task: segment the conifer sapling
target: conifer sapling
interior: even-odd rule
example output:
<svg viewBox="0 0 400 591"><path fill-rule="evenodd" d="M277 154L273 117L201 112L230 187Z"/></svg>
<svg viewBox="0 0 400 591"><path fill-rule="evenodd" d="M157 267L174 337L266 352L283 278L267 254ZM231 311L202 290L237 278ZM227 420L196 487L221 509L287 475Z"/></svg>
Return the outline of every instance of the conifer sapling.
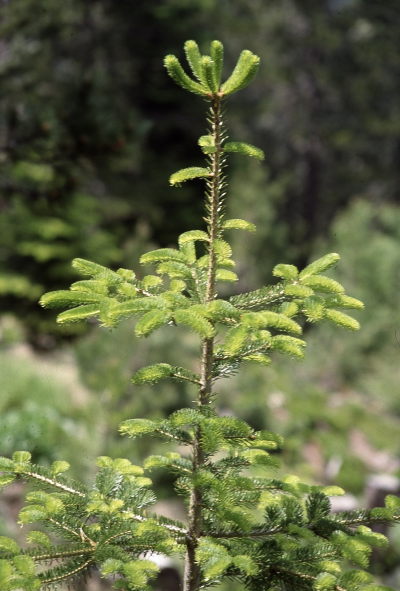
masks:
<svg viewBox="0 0 400 591"><path fill-rule="evenodd" d="M222 84L223 46L219 41L212 42L209 56L202 56L195 41L186 41L185 50L193 78L186 74L175 55L164 58L167 72L178 85L210 102L208 133L199 139L199 145L206 158L206 166L182 169L169 178L172 186L194 178L204 178L207 229L187 231L179 237L178 248L162 248L143 255L141 264L155 266L155 272L137 280L134 272L123 268L115 272L93 262L75 258L72 265L85 278L76 282L66 291L49 292L40 299L43 306L69 308L58 316L58 323L69 323L97 317L103 326L114 328L125 318L137 316L136 337L145 337L164 325L183 325L200 338L202 350L198 373L162 362L139 370L132 379L136 385L170 379L193 383L199 392L196 405L176 411L166 419L151 420L135 418L122 422L120 432L134 439L149 434L171 443L171 450L164 455L150 456L144 462L145 471L163 468L175 474L175 489L187 502L187 523L179 523L148 511L156 499L144 470L125 459L97 458L98 472L91 488L65 477L69 464L56 460L49 469L31 464L28 451L15 452L12 459L0 457L1 487L19 479L36 483L19 515L20 524L38 524L39 530L28 531L26 548L20 548L12 539L0 537L0 587L2 591L47 589L63 582L73 585L94 567L104 576L115 575L113 588L128 591L145 590L158 569L148 556L154 553L182 556L185 562L184 591L217 585L224 577L236 578L251 591L283 589L329 591L383 590L365 570L372 546L386 546L387 538L370 530L372 524L397 522L400 518L400 498L388 496L385 508L331 514L329 496L344 492L336 487L309 486L290 475L281 481L270 476L278 461L272 452L283 444L279 434L256 430L238 418L217 415L214 386L220 378L229 378L245 361L269 365L271 350L297 358L304 357L301 321L325 321L350 330L358 330L358 322L342 310L363 308L362 302L345 295L343 286L322 274L337 263L339 255L330 253L299 272L295 266L281 263L272 270L279 283L227 299L219 298L217 290L219 282L236 282L235 265L224 231L232 229L254 232L254 225L241 219L225 219L226 157L232 152L263 160L263 151L240 141L229 142L223 122L223 106L227 97L248 85L257 73L260 59L248 50L242 52L231 76ZM265 476L254 476L252 468L265 469ZM357 568L342 568L346 560Z"/></svg>

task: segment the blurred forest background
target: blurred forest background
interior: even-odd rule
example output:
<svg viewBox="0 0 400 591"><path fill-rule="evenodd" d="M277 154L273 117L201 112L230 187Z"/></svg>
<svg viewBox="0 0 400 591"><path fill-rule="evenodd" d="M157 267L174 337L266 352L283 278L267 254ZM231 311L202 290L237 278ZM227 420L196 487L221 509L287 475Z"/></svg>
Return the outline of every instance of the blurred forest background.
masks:
<svg viewBox="0 0 400 591"><path fill-rule="evenodd" d="M307 358L302 364L277 357L271 370L248 366L239 376L220 388L220 412L233 412L256 427L280 432L287 442L281 456L283 471L324 484L338 484L349 492L343 503L378 503L379 491L399 493L400 453L400 6L397 0L112 0L2 0L0 11L0 455L9 455L18 448L30 451L36 461L70 460L75 477L90 478L96 455L125 456L138 463L156 445L152 440L133 444L116 433L121 419L166 415L190 401L192 392L180 384L138 389L130 384L131 374L142 365L161 361L175 364L177 355L191 365L199 350L195 337L181 330L164 330L144 341L136 341L129 321L112 333L94 324L58 327L53 312L39 308L38 299L46 291L66 288L78 278L69 261L78 256L115 268L130 267L139 272L138 257L151 248L173 246L183 230L202 228L203 184L194 182L178 189L169 187L168 177L178 169L204 162L196 140L204 133L206 103L173 84L163 68L163 57L170 52L183 59L183 41L194 38L206 54L210 40L221 39L226 49L226 72L230 72L241 50L247 48L261 57L261 67L255 82L228 102L229 138L246 141L263 149L267 158L261 165L230 157L229 214L257 223L258 233L249 239L235 232L231 237L240 280L226 295L258 288L271 282L271 270L278 261L301 266L327 252L338 252L343 258L331 274L367 306L358 316L363 329L351 335L325 326L307 327ZM388 584L399 585L400 531L393 528L391 551L373 557L373 569ZM20 535L13 519L19 503L18 490L2 496L3 514L0 531ZM174 489L163 473L155 475L162 507L179 515L183 508L166 504Z"/></svg>

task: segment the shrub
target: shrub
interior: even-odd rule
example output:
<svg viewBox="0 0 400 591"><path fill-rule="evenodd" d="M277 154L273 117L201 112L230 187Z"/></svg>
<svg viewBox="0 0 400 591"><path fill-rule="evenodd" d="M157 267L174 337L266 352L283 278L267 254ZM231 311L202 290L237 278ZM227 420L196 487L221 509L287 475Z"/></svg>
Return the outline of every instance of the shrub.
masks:
<svg viewBox="0 0 400 591"><path fill-rule="evenodd" d="M337 263L339 256L335 253L324 256L300 272L293 265L277 264L273 273L280 283L226 299L218 298L217 289L220 282L235 282L234 261L224 231L232 229L254 231L256 227L243 220L224 218L226 155L233 152L263 160L262 151L242 142L228 142L223 122L223 105L226 97L248 85L257 72L260 58L244 50L231 76L221 85L223 46L217 41L212 42L210 56L201 56L195 41L188 41L184 47L195 80L187 75L175 56L167 56L164 63L173 81L209 102L209 132L198 140L208 165L183 169L171 176L170 183L175 186L192 179L206 179L206 231L198 229L181 234L177 248L157 249L142 256L141 264L155 266L155 272L137 280L134 272L123 268L115 272L94 262L76 258L72 266L87 278L74 283L69 290L48 293L40 300L43 306L69 308L58 316L59 323L72 323L96 316L103 325L114 329L123 318L139 316L134 330L139 339L166 325L181 324L198 335L202 347L197 372L162 362L138 370L132 379L136 385L170 379L183 382L197 389L197 400L192 407L179 409L166 419L132 419L122 422L120 432L135 439L149 434L172 444L172 451L145 459L145 470L166 469L174 474L176 492L187 500L187 523L179 523L147 512L156 499L149 478L144 476L143 469L122 458L99 457L97 463L99 469L91 489L65 477L69 464L56 460L49 469L31 465L29 452L21 451L0 460L3 486L20 478L38 483L20 514L20 524L40 523L55 539L40 531L29 531L28 539L33 549L23 550L9 538L0 538L0 577L4 591L22 588L29 591L74 579L97 565L104 576L117 575L113 588L128 590L144 589L157 568L146 556L154 552L185 556L184 591L216 585L224 577L237 578L252 591L283 588L348 591L385 589L371 583L371 576L365 571L372 546L385 546L387 538L370 530L369 525L394 522L400 518L400 499L388 496L385 508L331 514L329 496L344 493L337 487L310 486L289 475L281 481L266 475L279 464L274 453L282 444L282 438L275 433L254 430L249 424L233 416L219 416L215 409L215 382L233 374L246 362L269 365L272 350L297 358L303 358L305 343L301 338L303 322L328 322L350 330L358 330L358 322L342 310L363 308L361 302L345 294L342 285L322 274ZM350 570L342 568L344 559L361 568Z"/></svg>

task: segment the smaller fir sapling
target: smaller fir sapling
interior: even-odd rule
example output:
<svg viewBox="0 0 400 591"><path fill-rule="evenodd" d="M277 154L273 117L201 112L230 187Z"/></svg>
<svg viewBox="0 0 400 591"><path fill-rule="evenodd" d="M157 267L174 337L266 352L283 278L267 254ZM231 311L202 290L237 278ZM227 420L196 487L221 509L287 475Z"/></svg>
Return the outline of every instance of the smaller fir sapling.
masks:
<svg viewBox="0 0 400 591"><path fill-rule="evenodd" d="M165 57L167 72L180 86L210 102L208 134L200 138L199 145L207 160L207 167L187 168L171 175L171 186L200 176L206 183L207 230L185 231L178 239L179 248L162 248L143 255L141 264L156 266L156 272L138 280L132 270L120 269L116 272L88 260L74 259L73 268L90 278L75 282L68 291L48 292L41 300L43 306L68 306L58 317L60 324L98 317L103 326L114 328L121 319L139 315L135 330L137 337L146 337L161 326L182 324L199 336L202 350L198 373L162 362L139 370L132 379L138 385L167 378L193 383L198 391L197 404L159 420L133 419L122 422L120 432L133 438L151 434L175 445L172 451L145 459L145 470L164 468L175 474L175 491L187 501L187 523L180 523L148 512L156 498L142 468L125 459L97 458L98 472L91 488L65 477L69 464L57 460L49 469L31 464L28 451L15 452L12 459L0 458L0 482L3 487L18 478L36 484L19 516L20 524L39 524L40 530L27 533L28 546L22 549L10 538L0 537L0 587L2 591L47 589L63 582L73 585L96 567L104 576L114 575L114 589L145 590L157 569L148 556L154 553L182 556L185 561L184 590L192 591L218 584L224 577L240 580L250 591L286 589L328 591L384 590L389 588L374 584L366 570L372 546L385 546L387 538L370 530L369 525L400 521L400 498L388 496L385 508L331 514L329 496L343 493L339 488L305 485L292 475L280 480L247 472L248 468L271 470L279 464L269 452L283 445L278 434L255 430L241 419L217 415L215 381L234 373L244 361L270 364L270 352L275 350L296 358L303 358L305 342L299 338L303 330L298 320L325 321L356 331L359 323L341 310L363 308L360 301L345 295L343 286L321 274L338 262L338 254L328 254L299 272L293 265L279 264L272 270L280 283L226 299L217 298L217 282L236 282L230 247L224 236L227 229L254 230L252 223L224 217L226 154L233 152L263 159L263 151L242 142L227 142L222 106L226 97L250 84L257 71L260 59L249 51L243 51L231 76L221 85L223 46L219 41L212 42L210 56L202 56L194 40L185 44L186 55L195 80L187 75L174 55ZM178 453L176 444L187 449L187 453Z"/></svg>

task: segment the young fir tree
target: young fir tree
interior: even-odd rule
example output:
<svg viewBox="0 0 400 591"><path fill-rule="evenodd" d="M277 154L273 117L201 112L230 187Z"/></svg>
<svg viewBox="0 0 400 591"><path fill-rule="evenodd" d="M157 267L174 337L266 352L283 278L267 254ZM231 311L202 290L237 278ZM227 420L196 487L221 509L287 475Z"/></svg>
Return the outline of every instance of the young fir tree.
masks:
<svg viewBox="0 0 400 591"><path fill-rule="evenodd" d="M389 588L375 585L365 570L372 545L385 546L387 538L370 530L369 525L400 520L400 498L388 496L385 508L331 514L329 496L344 492L336 487L308 486L292 476L279 480L267 475L279 463L269 452L283 445L279 434L256 430L238 418L219 416L215 409L215 382L237 371L243 361L270 364L269 352L275 350L296 358L303 357L301 321L327 321L351 330L358 330L358 323L341 309L362 309L362 303L346 295L342 286L322 273L337 263L339 255L330 253L299 272L293 265L278 264L273 271L280 283L227 299L217 298L217 283L236 281L230 247L224 238L225 229L255 230L252 224L242 220L224 218L225 174L226 153L235 152L263 160L263 153L252 145L228 141L222 119L224 98L248 85L257 72L260 58L244 50L231 76L224 84L220 83L224 49L219 41L212 42L210 56L202 56L195 41L188 41L184 49L195 80L187 76L176 57L166 56L165 65L174 82L210 102L209 133L198 140L208 166L188 168L171 175L172 186L200 176L206 181L207 232L195 229L179 236L179 249L164 248L144 254L140 263L156 266L156 273L137 280L133 271L120 268L116 273L93 262L76 258L72 266L89 278L75 282L68 291L51 292L40 300L43 306L68 306L58 317L59 323L74 322L97 316L104 326L114 328L120 320L137 314L136 335L143 338L162 326L182 324L199 336L202 346L198 375L184 368L161 363L140 369L133 378L134 384L153 383L165 377L197 385L198 403L159 420L131 419L121 424L121 433L133 438L148 434L172 443L173 451L145 459L145 470L164 468L174 473L176 493L184 497L188 508L187 523L178 523L147 511L156 498L141 467L132 465L127 459L97 458L99 470L91 489L64 476L69 464L59 460L48 469L30 464L30 454L24 450L0 461L1 481L3 487L19 478L36 484L19 516L20 524L40 524L40 530L27 533L28 548L21 549L12 539L0 537L0 578L2 591L47 589L64 581L72 584L93 568L99 568L103 576L115 574L114 589L145 590L157 567L147 558L152 552L185 556L184 591L193 591L215 585L225 577L239 579L250 591L284 589L330 591L384 590ZM266 476L253 476L252 467L266 470ZM198 257L196 242L203 243L205 253ZM176 444L186 448L187 452L178 454ZM348 563L362 568L348 568Z"/></svg>

